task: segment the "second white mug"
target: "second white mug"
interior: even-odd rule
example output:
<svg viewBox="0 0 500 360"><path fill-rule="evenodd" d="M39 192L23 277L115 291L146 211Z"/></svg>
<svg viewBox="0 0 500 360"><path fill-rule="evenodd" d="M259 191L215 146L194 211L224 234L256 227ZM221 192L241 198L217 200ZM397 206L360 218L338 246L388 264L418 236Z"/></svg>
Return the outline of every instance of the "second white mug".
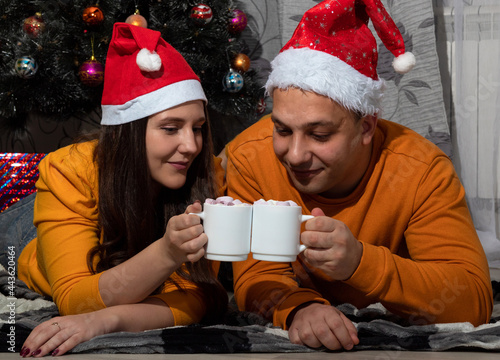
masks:
<svg viewBox="0 0 500 360"><path fill-rule="evenodd" d="M301 223L315 217L311 215L302 215L302 208L299 206L277 206L261 204L253 204L252 234L251 249L253 258L257 260L284 262L293 262L301 251L305 250L305 246L300 244L300 233Z"/></svg>

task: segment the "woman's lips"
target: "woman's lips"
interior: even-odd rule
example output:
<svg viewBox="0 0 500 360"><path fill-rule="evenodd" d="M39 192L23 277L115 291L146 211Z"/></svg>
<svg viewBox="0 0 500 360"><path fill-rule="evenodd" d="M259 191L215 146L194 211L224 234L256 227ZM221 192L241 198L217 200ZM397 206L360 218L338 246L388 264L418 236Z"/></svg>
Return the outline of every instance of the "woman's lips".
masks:
<svg viewBox="0 0 500 360"><path fill-rule="evenodd" d="M183 170L188 168L189 166L189 162L170 162L168 163L176 169L179 170Z"/></svg>

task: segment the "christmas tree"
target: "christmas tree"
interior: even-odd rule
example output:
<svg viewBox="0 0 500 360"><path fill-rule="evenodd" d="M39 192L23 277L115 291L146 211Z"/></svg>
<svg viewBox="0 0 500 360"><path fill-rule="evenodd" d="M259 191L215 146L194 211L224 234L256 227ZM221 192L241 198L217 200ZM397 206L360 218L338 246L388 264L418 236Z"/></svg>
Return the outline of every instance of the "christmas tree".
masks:
<svg viewBox="0 0 500 360"><path fill-rule="evenodd" d="M215 131L229 128L236 117L255 120L262 107L263 95L262 84L258 83L256 71L249 68L250 61L245 52L245 44L239 39L239 35L246 25L247 20L245 14L236 8L231 0L193 1L157 0L151 1L122 1L22 0L12 1L0 0L3 13L0 19L0 131L18 131L24 127L28 112L35 111L50 115L53 121L70 121L71 115L93 111L99 107L102 91L102 71L105 67L107 50L114 22L128 22L160 31L164 39L181 52L200 78L209 100L209 110Z"/></svg>

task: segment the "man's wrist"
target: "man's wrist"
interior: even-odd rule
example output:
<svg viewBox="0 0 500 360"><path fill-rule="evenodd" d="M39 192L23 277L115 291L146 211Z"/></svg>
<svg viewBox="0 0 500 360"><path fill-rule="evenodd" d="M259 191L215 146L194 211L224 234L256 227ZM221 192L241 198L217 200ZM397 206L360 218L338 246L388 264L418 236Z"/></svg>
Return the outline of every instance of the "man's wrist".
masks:
<svg viewBox="0 0 500 360"><path fill-rule="evenodd" d="M287 329L290 328L290 327L297 312L302 309L312 304L323 304L323 303L315 301L310 301L299 305L292 310L287 317L286 324Z"/></svg>

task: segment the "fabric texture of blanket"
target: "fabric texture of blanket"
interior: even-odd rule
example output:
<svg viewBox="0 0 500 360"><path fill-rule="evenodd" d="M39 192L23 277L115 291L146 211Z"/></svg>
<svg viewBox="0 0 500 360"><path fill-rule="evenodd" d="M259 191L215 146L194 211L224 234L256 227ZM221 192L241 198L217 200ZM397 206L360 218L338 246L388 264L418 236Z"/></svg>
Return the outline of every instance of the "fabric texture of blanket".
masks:
<svg viewBox="0 0 500 360"><path fill-rule="evenodd" d="M73 348L72 353L129 353L133 354L174 353L190 353L305 352L326 351L322 349L312 349L305 346L290 344L287 331L274 327L256 314L237 311L232 306L222 324L210 326L196 325L175 327L146 331L138 333L125 332L101 335ZM490 323L475 328L469 323L461 323L430 325L410 325L402 319L388 312L382 305L378 304L362 309L358 309L349 304L337 306L357 327L360 344L355 347L356 350L407 350L420 351L473 350L500 352L500 283L492 281L495 297L495 308ZM11 276L4 268L0 266L0 352L19 352L24 341L35 326L44 321L59 315L57 308L53 302L28 289L24 283Z"/></svg>

